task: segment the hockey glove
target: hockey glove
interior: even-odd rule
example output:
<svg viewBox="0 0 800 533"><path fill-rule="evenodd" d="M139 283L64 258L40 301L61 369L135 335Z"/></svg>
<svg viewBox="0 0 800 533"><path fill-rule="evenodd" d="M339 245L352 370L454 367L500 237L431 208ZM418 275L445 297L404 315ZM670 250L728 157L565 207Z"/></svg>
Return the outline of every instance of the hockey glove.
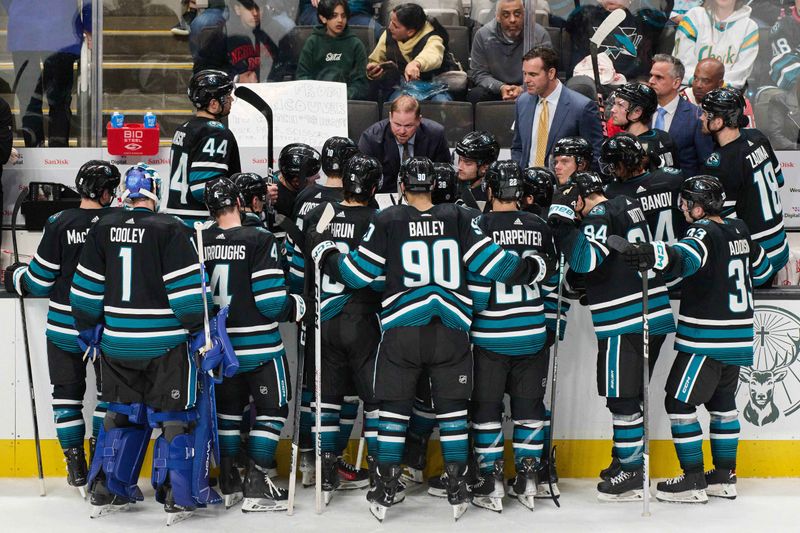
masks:
<svg viewBox="0 0 800 533"><path fill-rule="evenodd" d="M579 191L577 186L573 184L569 184L559 187L554 191L548 215L548 220L552 222L557 223L564 221L573 222L576 218L576 208L579 195Z"/></svg>
<svg viewBox="0 0 800 533"><path fill-rule="evenodd" d="M533 277L529 282L530 285L539 283L552 277L557 271L558 267L556 258L547 254L541 253L543 254L536 254L526 257L525 259L532 267L534 273Z"/></svg>
<svg viewBox="0 0 800 533"><path fill-rule="evenodd" d="M307 309L306 301L302 296L294 294L289 295L294 301L293 312L290 317L291 321L298 323L302 320L306 313Z"/></svg>
<svg viewBox="0 0 800 533"><path fill-rule="evenodd" d="M83 360L89 359L89 361L93 363L101 354L100 349L100 345L102 338L104 324L99 324L91 328L80 331L77 341L80 349L84 351Z"/></svg>
<svg viewBox="0 0 800 533"><path fill-rule="evenodd" d="M335 256L339 255L340 251L334 242L329 240L325 240L316 245L312 248L311 255L312 259L316 265L318 265L323 268L327 261Z"/></svg>
<svg viewBox="0 0 800 533"><path fill-rule="evenodd" d="M660 241L656 241L651 243L638 243L632 244L625 250L621 252L623 259L629 266L642 272L652 269L662 271L668 268L670 261L670 251L666 243Z"/></svg>
<svg viewBox="0 0 800 533"><path fill-rule="evenodd" d="M17 262L6 267L4 275L4 284L7 292L24 296L27 292L22 281L22 277L24 274L24 270L28 269L28 264L23 262Z"/></svg>

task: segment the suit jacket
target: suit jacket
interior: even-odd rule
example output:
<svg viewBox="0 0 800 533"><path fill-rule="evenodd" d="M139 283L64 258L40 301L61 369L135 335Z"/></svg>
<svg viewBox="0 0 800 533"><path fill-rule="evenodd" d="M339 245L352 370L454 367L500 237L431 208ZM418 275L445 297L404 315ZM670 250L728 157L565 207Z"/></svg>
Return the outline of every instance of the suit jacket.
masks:
<svg viewBox="0 0 800 533"><path fill-rule="evenodd" d="M602 126L599 117L598 109L595 102L563 85L562 90L549 132L545 157L545 164L552 151L554 143L561 138L571 136L580 136L587 140L593 148L593 166L595 170L599 169L599 157L601 145L603 141ZM513 140L511 150L512 159L518 162L523 169L533 164L529 161L534 114L540 97L523 92L516 100L516 105Z"/></svg>
<svg viewBox="0 0 800 533"><path fill-rule="evenodd" d="M383 171L383 183L378 193L397 192L397 178L400 166L400 155L396 139L393 134L388 119L384 119L374 124L362 133L358 143L359 151L367 155L375 157L382 163ZM415 135L413 149L413 156L426 156L434 162L451 162L451 156L445 136L444 128L441 124L423 117Z"/></svg>
<svg viewBox="0 0 800 533"><path fill-rule="evenodd" d="M713 150L713 141L711 136L702 134L702 125L699 118L700 112L699 107L679 97L678 105L668 132L672 138L678 151L678 166L684 172L684 176L693 176L699 174L701 167Z"/></svg>

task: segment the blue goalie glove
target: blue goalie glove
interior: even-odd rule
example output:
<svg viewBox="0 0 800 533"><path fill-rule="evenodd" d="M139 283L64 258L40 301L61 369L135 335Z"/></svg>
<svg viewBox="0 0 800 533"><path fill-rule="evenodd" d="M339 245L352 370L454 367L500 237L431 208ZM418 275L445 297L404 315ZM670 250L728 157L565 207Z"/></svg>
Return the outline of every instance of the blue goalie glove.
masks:
<svg viewBox="0 0 800 533"><path fill-rule="evenodd" d="M104 326L103 324L99 324L92 328L87 329L80 331L77 340L80 349L84 351L83 360L89 359L93 363L101 354L100 349L100 345L102 338Z"/></svg>
<svg viewBox="0 0 800 533"><path fill-rule="evenodd" d="M199 364L203 372L213 371L219 368L218 376L231 377L238 373L239 363L227 333L226 324L229 309L227 305L219 311L209 322L211 340L210 347L206 350L206 338L203 330L189 336L189 344L191 352L200 354Z"/></svg>

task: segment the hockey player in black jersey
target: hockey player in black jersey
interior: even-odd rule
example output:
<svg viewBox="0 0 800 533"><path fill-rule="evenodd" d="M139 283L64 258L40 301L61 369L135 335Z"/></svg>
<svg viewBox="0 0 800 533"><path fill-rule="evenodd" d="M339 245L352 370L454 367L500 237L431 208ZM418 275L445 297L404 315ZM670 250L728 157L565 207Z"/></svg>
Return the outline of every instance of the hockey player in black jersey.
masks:
<svg viewBox="0 0 800 533"><path fill-rule="evenodd" d="M202 279L196 253L185 226L175 217L156 213L160 183L159 175L146 165L138 164L125 173L122 198L132 209L115 210L98 221L88 233L71 286L70 298L76 329L89 347L102 350L103 399L109 403L89 476L93 516L101 516L144 497L136 484L152 428L160 427L163 433L155 442L152 480L156 490L156 498L170 515L181 516L199 506L220 501L208 484L208 463L212 439L211 422L200 416L206 396L197 386L198 370L187 341L196 332L201 339L192 338L193 344L204 345Z"/></svg>
<svg viewBox="0 0 800 533"><path fill-rule="evenodd" d="M375 397L381 402L378 441L378 462L375 488L368 493L371 512L381 521L394 501L398 489L406 430L419 378L425 371L430 378L445 465L448 498L456 519L466 510L471 495L467 485L467 404L472 388L472 360L467 333L471 325L472 303L467 287L466 271L511 284L538 283L552 276L555 266L552 258L536 254L523 258L504 251L483 233L468 211L454 204L431 204L431 192L435 185L433 163L426 157L412 157L400 166L400 190L409 204L390 207L378 213L356 249L347 254L339 253L335 244L311 233L309 243L316 264L322 264L332 279L353 288L362 288L384 275L386 279L381 316L383 333L373 379Z"/></svg>
<svg viewBox="0 0 800 533"><path fill-rule="evenodd" d="M233 98L233 81L225 72L214 70L203 70L194 75L190 81L187 93L196 110L195 116L177 128L172 140L170 177L166 190L167 200L160 210L179 217L190 227L196 221L206 220L208 216L203 200L205 184L215 177L232 175L241 171L238 145L233 133L219 120L229 114Z"/></svg>
<svg viewBox="0 0 800 533"><path fill-rule="evenodd" d="M494 135L486 131L473 131L464 136L456 145L455 152L459 183L459 197L469 207L483 211L486 199L486 195L482 187L482 180L489 165L496 160L499 154L500 147Z"/></svg>
<svg viewBox="0 0 800 533"><path fill-rule="evenodd" d="M556 181L556 178L552 171L543 167L528 167L523 172L523 191L519 202L521 209L543 217L547 216Z"/></svg>
<svg viewBox="0 0 800 533"><path fill-rule="evenodd" d="M243 214L242 225L267 228L268 224L267 214L269 206L268 185L266 180L258 173L236 173L230 177L242 196L243 202L242 210Z"/></svg>
<svg viewBox="0 0 800 533"><path fill-rule="evenodd" d="M665 404L678 457L683 473L678 477L658 483L656 497L665 502L704 503L712 496L734 499L736 495L736 456L740 426L735 398L740 368L753 365L753 286L767 282L774 273L764 251L750 236L746 225L738 219L720 217L726 196L721 183L716 177L701 175L687 179L681 191L683 211L690 226L681 240L672 245L662 242L631 245L623 256L633 265L643 265L669 276L683 276L678 325L675 342L677 354L667 381ZM702 430L695 407L704 404L710 415L710 437L714 469L703 474Z"/></svg>
<svg viewBox="0 0 800 533"><path fill-rule="evenodd" d="M510 495L517 497L526 507L533 509L536 492L536 472L541 462L543 448L545 409L543 400L548 371L549 356L543 300L545 294L555 289L557 278L557 274L538 284L509 285L477 277L470 282L471 291L476 295L473 305L474 317L470 332L470 339L473 345L474 377L471 416L473 442L481 476L472 487L474 504L498 512L503 510L502 499L505 495L503 427L504 395L508 393L514 423L513 436L514 461L516 476L509 486ZM489 166L484 179L492 211L481 216L477 223L483 232L506 250L522 257L536 253L556 256L550 226L539 216L518 209L518 202L523 192L523 174L515 161L497 161Z"/></svg>
<svg viewBox="0 0 800 533"><path fill-rule="evenodd" d="M671 167L656 168L648 171L646 161L646 151L640 140L630 133L620 133L604 141L601 148L600 163L615 179L606 186L605 194L608 199L620 196L625 196L638 199L646 216L652 239L673 243L685 232L686 224L679 203L679 195L684 179L679 171Z"/></svg>
<svg viewBox="0 0 800 533"><path fill-rule="evenodd" d="M616 89L612 95L611 118L614 125L624 129L628 133L636 137L642 145L647 156L646 169L654 169L662 167L669 167L680 168L677 149L670 135L666 131L649 128L652 118L658 107L658 102L656 94L652 88L646 84L641 82L627 83Z"/></svg>
<svg viewBox="0 0 800 533"><path fill-rule="evenodd" d="M436 184L432 194L432 202L435 206L441 203L455 203L459 199L458 192L458 170L450 163L434 162L434 171L436 175Z"/></svg>
<svg viewBox="0 0 800 533"><path fill-rule="evenodd" d="M279 171L277 200L275 206L277 213L291 218L294 212L297 195L308 185L308 178L314 178L320 170L320 154L312 147L303 143L292 143L284 147L279 154Z"/></svg>
<svg viewBox="0 0 800 533"><path fill-rule="evenodd" d="M593 151L590 143L581 137L563 137L555 142L549 164L553 171L557 179L557 185L564 185L568 183L573 174L590 170L593 158Z"/></svg>
<svg viewBox="0 0 800 533"><path fill-rule="evenodd" d="M6 268L4 281L7 292L25 295L50 297L46 329L48 366L52 390L52 405L57 438L65 455L68 485L78 487L83 495L87 480L88 470L84 450L85 427L83 413L83 401L86 389L86 366L88 357L83 357L85 348L81 348L73 321L69 298L70 285L86 235L93 224L113 211L107 208L115 197L120 180L119 170L108 161L92 160L82 165L76 177L76 187L81 196L80 207L65 210L51 216L48 220L36 252L30 264L16 263ZM95 371L98 404L94 410L90 444L90 458L94 451L97 434L108 404L101 400L100 360L92 358Z"/></svg>
<svg viewBox="0 0 800 533"><path fill-rule="evenodd" d="M573 183L555 191L549 214L559 246L571 268L578 273L587 273L586 286L587 298L598 343L597 374L598 393L605 398L613 419L613 458L611 466L600 474L604 479L598 486L598 498L602 501L626 501L643 498L643 416L641 404L643 368L642 311L642 283L638 274L630 271L620 255L606 246L609 235L618 235L632 242L650 242L646 217L638 201L624 196L608 199L604 196L602 180L594 173L578 173L573 178ZM650 366L654 365L665 335L675 330L668 294L662 278L658 275L649 280L649 284Z"/></svg>
<svg viewBox="0 0 800 533"><path fill-rule="evenodd" d="M238 373L216 387L217 416L221 460L220 487L229 508L244 495L243 512L282 511L287 509L287 492L273 483L268 473L287 417L290 394L289 367L277 322L300 320L305 312L305 305L301 297L289 294L279 262L278 248L273 235L261 226L242 225L242 198L236 185L228 178L217 178L206 185L205 202L217 225L203 231L204 254L215 308L228 307L227 330L239 364ZM234 462L241 444L239 432L243 409L252 396L255 409L255 423L247 439L247 469L243 485Z"/></svg>
<svg viewBox="0 0 800 533"><path fill-rule="evenodd" d="M322 395L321 443L322 457L322 489L326 504L330 501L334 490L362 488L368 485L367 473L346 462L342 456L349 439L353 423L358 411L358 397L364 402L364 430L367 442L367 453L373 457L377 455L378 407L372 396L372 375L377 348L381 335L378 317L383 281L377 281L362 289L353 290L324 274L321 287ZM344 200L333 204L336 214L323 236L332 240L344 254L357 247L361 238L367 230L376 211L369 203L378 189L383 175L381 164L376 158L357 153L346 161L341 176ZM322 204L307 214L308 227L315 227L327 204ZM347 408L352 408L348 423L342 424L342 416ZM345 399L354 396L357 402L346 405Z"/></svg>
<svg viewBox="0 0 800 533"><path fill-rule="evenodd" d="M745 104L743 96L736 89L722 88L709 91L701 102L703 131L713 136L715 148L704 164L703 172L717 177L722 182L726 195L722 217L731 216L742 220L747 226L751 236L765 251L774 271L778 272L788 262L789 249L784 226L780 189L785 183L779 162L767 138L758 129L740 129L748 123L744 113Z"/></svg>

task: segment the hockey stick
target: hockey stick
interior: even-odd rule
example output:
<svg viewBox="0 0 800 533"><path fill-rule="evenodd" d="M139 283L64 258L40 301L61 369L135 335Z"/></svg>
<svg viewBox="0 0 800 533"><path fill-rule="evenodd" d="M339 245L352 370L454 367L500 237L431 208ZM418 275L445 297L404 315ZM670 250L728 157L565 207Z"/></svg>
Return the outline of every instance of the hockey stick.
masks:
<svg viewBox="0 0 800 533"><path fill-rule="evenodd" d="M610 34L625 18L625 10L618 9L611 12L600 25L590 39L590 50L594 79L597 96L598 110L604 109L604 105L602 93L602 85L600 81L598 58L598 53L599 47ZM601 122L605 122L602 110L601 112Z"/></svg>
<svg viewBox="0 0 800 533"><path fill-rule="evenodd" d="M271 107L264 99L251 89L245 86L239 86L234 90L234 95L253 107L263 115L267 123L267 163L269 175L272 175L273 161L274 152L273 147L273 112Z"/></svg>
<svg viewBox="0 0 800 533"><path fill-rule="evenodd" d="M32 417L38 473L38 477L40 484L40 496L46 496L46 492L43 473L42 457L34 385L30 350L28 337L26 311L24 302L24 298L21 293L19 297L25 354L26 356L26 364L32 412ZM17 217L22 203L27 199L29 190L28 187L23 187L15 202L12 214L11 227L12 225L12 243L15 263L19 263L19 254L17 238Z"/></svg>
<svg viewBox="0 0 800 533"><path fill-rule="evenodd" d="M646 265L640 261L638 270L642 278L643 336L643 449L643 506L642 517L650 517L649 504L650 497L649 484L649 365L649 330L648 307L648 276L649 270ZM617 235L613 235L608 238L608 246L618 252L624 252L632 245L627 240Z"/></svg>
<svg viewBox="0 0 800 533"><path fill-rule="evenodd" d="M210 323L208 311L206 288L206 272L204 262L203 235L202 237L203 222L195 222L194 227L196 234L198 258L201 275L201 285L204 316L204 328L205 340L204 351L208 351L212 348L212 344L210 332Z"/></svg>
<svg viewBox="0 0 800 533"><path fill-rule="evenodd" d="M560 508L559 496L555 494L552 481L555 475L556 447L554 444L554 419L556 396L557 370L558 368L558 348L560 340L561 324L562 295L564 272L564 253L559 253L559 275L556 314L556 325L555 338L553 352L553 369L551 383L550 416L550 449L548 453L549 462L548 483L551 497L558 508Z"/></svg>

